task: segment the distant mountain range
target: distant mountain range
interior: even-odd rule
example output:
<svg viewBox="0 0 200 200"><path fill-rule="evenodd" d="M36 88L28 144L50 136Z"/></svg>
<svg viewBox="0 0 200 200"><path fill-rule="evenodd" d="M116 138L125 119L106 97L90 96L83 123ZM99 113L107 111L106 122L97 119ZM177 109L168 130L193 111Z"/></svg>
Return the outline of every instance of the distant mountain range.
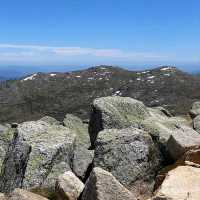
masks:
<svg viewBox="0 0 200 200"><path fill-rule="evenodd" d="M128 96L142 101L148 106L163 106L171 111L174 115L186 114L190 108L191 104L195 101L200 99L200 76L189 74L181 71L174 67L162 67L150 70L140 71L129 71L121 68L109 66L100 66L82 70L63 73L61 72L37 73L15 80L5 81L1 83L0 92L0 122L17 122L38 119L46 115L52 116L59 120L63 119L66 113L72 113L84 119L88 119L89 117L90 105L94 99L99 97L116 95L123 96Z"/></svg>
<svg viewBox="0 0 200 200"><path fill-rule="evenodd" d="M60 72L66 72L78 70L83 70L89 68L86 66L50 66L52 67L46 66L5 66L0 66L0 80L18 79L24 76L26 76L34 73L41 72L45 73L49 73L53 71ZM191 68L186 67L182 67L183 69L189 73L194 74L200 74L200 70L199 67L195 66L197 67L189 67ZM131 70L133 71L137 69L148 69L152 67L127 66L122 68L125 68L123 69Z"/></svg>

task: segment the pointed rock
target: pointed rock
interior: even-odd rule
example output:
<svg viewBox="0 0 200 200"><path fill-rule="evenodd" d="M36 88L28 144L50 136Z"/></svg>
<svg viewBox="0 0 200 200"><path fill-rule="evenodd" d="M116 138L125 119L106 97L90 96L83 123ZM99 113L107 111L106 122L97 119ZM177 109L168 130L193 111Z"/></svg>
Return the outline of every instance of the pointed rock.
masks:
<svg viewBox="0 0 200 200"><path fill-rule="evenodd" d="M63 174L59 176L56 185L56 191L57 191L59 195L62 200L77 200L82 192L84 188L84 185L72 172L68 171Z"/></svg>
<svg viewBox="0 0 200 200"><path fill-rule="evenodd" d="M97 167L98 168L94 168L90 175L90 176L87 181L86 184L84 191L83 190L82 200L136 200L135 196L129 191L121 184L120 184L112 174L102 169Z"/></svg>

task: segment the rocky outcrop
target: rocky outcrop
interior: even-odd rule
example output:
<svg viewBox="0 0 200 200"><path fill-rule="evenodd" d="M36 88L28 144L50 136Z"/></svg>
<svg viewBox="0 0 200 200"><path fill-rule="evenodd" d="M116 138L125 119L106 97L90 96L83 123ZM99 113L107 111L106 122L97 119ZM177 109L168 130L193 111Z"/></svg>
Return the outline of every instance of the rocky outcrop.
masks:
<svg viewBox="0 0 200 200"><path fill-rule="evenodd" d="M200 180L199 182L200 176L200 169L198 168L193 167L189 166L180 166L175 169L169 172L167 176L158 191L153 199L154 200L159 200L163 199L164 200L185 200L189 199L194 200L199 200L200 198Z"/></svg>
<svg viewBox="0 0 200 200"><path fill-rule="evenodd" d="M59 176L56 185L56 190L58 193L60 197L60 199L65 200L77 200L82 192L84 188L84 184L70 171L68 171L63 174Z"/></svg>
<svg viewBox="0 0 200 200"><path fill-rule="evenodd" d="M82 199L83 200L136 200L136 197L121 184L120 184L112 174L102 169L97 167L98 168L94 168L90 175L89 179L87 180L85 188L83 192Z"/></svg>
<svg viewBox="0 0 200 200"><path fill-rule="evenodd" d="M9 198L17 191L11 192L17 188L27 189L50 199L83 200L109 200L136 199L145 200L152 197L154 189L156 189L156 195L154 199L168 199L185 198L185 192L180 189L175 194L175 188L181 188L181 175L187 179L183 181L183 190L187 191L188 199L193 198L191 195L196 195L195 190L189 187L187 189L187 183L194 182L196 184L195 174L200 165L199 154L200 156L200 134L192 128L190 123L186 118L180 117L173 117L166 109L161 107L149 108L139 101L126 97L126 98L114 96L96 99L93 104L91 118L89 124L89 135L88 130L88 124L72 114L67 114L62 124L55 119L47 116L37 121L31 121L9 126L0 125L0 163L1 167L0 186L0 192L11 193L4 198ZM15 198L41 198L39 197L31 197L27 191L19 190L20 195ZM177 178L178 180L174 187L172 184ZM178 166L185 166L184 170ZM169 188L169 185L173 186L173 189ZM84 183L86 184L83 192ZM25 195L20 197L21 193Z"/></svg>
<svg viewBox="0 0 200 200"><path fill-rule="evenodd" d="M96 139L99 132L100 131L104 129L108 129L112 128L119 129L125 128L131 126L138 126L138 122L139 123L143 120L149 117L149 113L147 109L142 102L136 100L128 97L121 97L118 96L114 97L106 97L95 99L92 106L92 111L90 119L89 130L91 142L92 145L94 145Z"/></svg>
<svg viewBox="0 0 200 200"><path fill-rule="evenodd" d="M25 190L20 189L16 189L11 193L11 197L10 195L9 200L46 200L48 199L41 196Z"/></svg>
<svg viewBox="0 0 200 200"><path fill-rule="evenodd" d="M112 173L117 179L119 181L128 188L133 191L135 195L142 196L146 196L150 195L153 190L154 181L155 175L159 168L161 163L159 153L154 144L149 134L145 131L134 128L129 128L120 130L114 129L108 129L103 131L99 133L97 140L95 144L95 148L94 167L100 167Z"/></svg>

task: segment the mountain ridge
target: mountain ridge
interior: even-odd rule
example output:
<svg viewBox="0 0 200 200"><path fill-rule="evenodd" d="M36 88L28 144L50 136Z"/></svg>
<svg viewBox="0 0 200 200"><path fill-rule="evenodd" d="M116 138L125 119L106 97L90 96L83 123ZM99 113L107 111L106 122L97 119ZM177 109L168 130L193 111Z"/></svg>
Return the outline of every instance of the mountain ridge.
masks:
<svg viewBox="0 0 200 200"><path fill-rule="evenodd" d="M142 101L148 106L163 106L168 109L174 114L186 114L192 103L200 98L200 77L189 74L171 66L163 66L151 70L137 71L132 71L117 67L100 65L83 70L61 73L63 72L36 73L22 78L18 80L12 80L1 83L0 92L0 122L20 122L30 120L36 120L46 115L52 116L59 120L63 120L66 113L71 113L88 120L89 116L90 105L95 98L107 96L128 96Z"/></svg>

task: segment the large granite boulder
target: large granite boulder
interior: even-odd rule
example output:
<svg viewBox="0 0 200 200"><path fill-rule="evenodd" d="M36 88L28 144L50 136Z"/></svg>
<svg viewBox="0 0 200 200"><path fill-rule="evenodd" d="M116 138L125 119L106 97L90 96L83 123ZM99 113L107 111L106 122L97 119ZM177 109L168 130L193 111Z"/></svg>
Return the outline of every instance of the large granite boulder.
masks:
<svg viewBox="0 0 200 200"><path fill-rule="evenodd" d="M136 197L121 184L116 179L112 174L100 168L96 167L97 168L94 168L89 177L86 183L84 191L81 199L84 200L136 200Z"/></svg>
<svg viewBox="0 0 200 200"><path fill-rule="evenodd" d="M76 136L73 131L63 126L52 123L46 122L42 120L26 122L19 124L14 135L14 137L10 144L4 160L1 172L0 189L4 192L8 192L12 191L15 187L32 188L49 188L52 192L58 176L66 171L71 170L71 168Z"/></svg>
<svg viewBox="0 0 200 200"><path fill-rule="evenodd" d="M196 101L198 102L194 102L190 111L190 114L192 118L194 118L199 115L200 115L200 101Z"/></svg>
<svg viewBox="0 0 200 200"><path fill-rule="evenodd" d="M139 101L128 97L124 97L114 96L112 97L107 97L99 98L95 99L92 105L92 111L90 119L89 128L90 137L92 145L94 145L94 143L100 130L113 128L118 129L126 128L130 126L138 126L138 122L139 123L143 120L149 117L149 113L147 109L142 102Z"/></svg>
<svg viewBox="0 0 200 200"><path fill-rule="evenodd" d="M82 192L84 188L84 184L70 171L68 171L58 177L58 179L56 183L56 190L58 193L60 197L60 199L65 200L77 200Z"/></svg>
<svg viewBox="0 0 200 200"><path fill-rule="evenodd" d="M125 186L139 196L150 196L153 190L154 180L156 172L160 169L161 162L159 152L153 142L149 134L142 130L134 128L120 129L107 129L99 133L97 140L95 144L95 148L94 167L100 167L110 172Z"/></svg>
<svg viewBox="0 0 200 200"><path fill-rule="evenodd" d="M71 130L65 127L59 125L51 124L47 122L39 120L39 121L24 122L17 127L20 137L22 137L25 142L31 146L31 151L29 156L29 160L27 165L25 175L24 173L23 187L27 188L39 186L45 183L49 186L54 184L59 174L63 173L66 171L70 170L71 160L73 156L73 148L75 141L76 136Z"/></svg>
<svg viewBox="0 0 200 200"><path fill-rule="evenodd" d="M188 199L195 200L199 200L200 198L200 168L197 168L189 166L180 166L169 172L161 186L158 190L153 200L190 200Z"/></svg>

